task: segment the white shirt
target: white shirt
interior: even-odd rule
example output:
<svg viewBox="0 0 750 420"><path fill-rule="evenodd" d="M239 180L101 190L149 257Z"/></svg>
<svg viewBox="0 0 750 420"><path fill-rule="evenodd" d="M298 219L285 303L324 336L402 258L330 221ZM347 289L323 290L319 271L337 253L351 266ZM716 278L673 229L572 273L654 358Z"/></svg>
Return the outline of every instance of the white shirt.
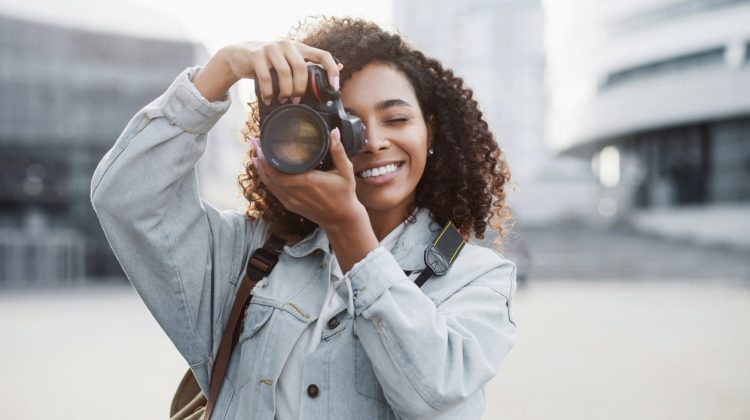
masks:
<svg viewBox="0 0 750 420"><path fill-rule="evenodd" d="M276 411L275 420L294 420L299 419L299 407L304 394L302 381L303 359L305 354L315 351L319 344L323 330L327 324L328 320L346 308L346 303L335 290L333 284L344 276L334 254L331 263L331 273L326 296L317 320L309 325L301 334L283 368L277 383L276 404ZM395 228L380 242L380 246L391 251L398 237L405 227L405 221Z"/></svg>

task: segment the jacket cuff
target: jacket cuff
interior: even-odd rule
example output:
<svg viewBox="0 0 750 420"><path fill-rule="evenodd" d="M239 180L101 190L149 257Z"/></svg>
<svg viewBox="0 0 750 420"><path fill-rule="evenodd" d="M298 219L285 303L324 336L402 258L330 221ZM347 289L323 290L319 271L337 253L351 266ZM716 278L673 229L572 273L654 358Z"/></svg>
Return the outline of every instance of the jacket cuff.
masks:
<svg viewBox="0 0 750 420"><path fill-rule="evenodd" d="M198 90L192 82L193 77L203 66L194 66L186 69L175 79L162 97L162 111L164 116L173 124L178 126L185 131L196 134L203 134L209 131L230 107L231 101L228 91L223 101L209 102Z"/></svg>
<svg viewBox="0 0 750 420"><path fill-rule="evenodd" d="M395 258L384 247L380 246L369 252L366 257L356 263L344 277L335 284L336 292L348 303L348 307L353 309L353 316L358 316L392 286L407 279Z"/></svg>

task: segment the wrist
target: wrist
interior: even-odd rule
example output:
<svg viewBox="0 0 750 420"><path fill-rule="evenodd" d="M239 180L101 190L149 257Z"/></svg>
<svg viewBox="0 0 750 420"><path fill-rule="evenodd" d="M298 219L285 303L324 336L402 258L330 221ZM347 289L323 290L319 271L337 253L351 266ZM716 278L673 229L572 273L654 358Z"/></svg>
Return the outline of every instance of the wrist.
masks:
<svg viewBox="0 0 750 420"><path fill-rule="evenodd" d="M350 211L346 212L346 216L341 217L337 217L321 226L329 235L345 234L348 232L357 231L361 229L371 230L371 227L368 214L365 208L361 203L357 201Z"/></svg>
<svg viewBox="0 0 750 420"><path fill-rule="evenodd" d="M239 79L233 73L228 63L228 52L225 48L221 48L209 61L193 78L192 82L200 93L210 102L213 102L226 99L227 92Z"/></svg>
<svg viewBox="0 0 750 420"><path fill-rule="evenodd" d="M369 252L378 247L379 243L371 225L365 209L362 207L361 214L359 211L350 218L323 226L343 273L348 272L355 263L363 259Z"/></svg>

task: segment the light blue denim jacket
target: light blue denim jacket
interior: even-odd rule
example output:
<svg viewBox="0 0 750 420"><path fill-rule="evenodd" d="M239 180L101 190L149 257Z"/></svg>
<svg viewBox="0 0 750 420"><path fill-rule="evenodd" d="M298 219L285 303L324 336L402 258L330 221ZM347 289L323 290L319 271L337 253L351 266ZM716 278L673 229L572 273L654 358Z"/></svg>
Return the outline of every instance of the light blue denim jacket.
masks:
<svg viewBox="0 0 750 420"><path fill-rule="evenodd" d="M515 289L515 265L490 249L467 243L446 276L433 277L420 289L413 282L418 272L408 277L403 272L424 269L423 251L439 228L426 209L419 209L415 222L407 225L390 252L379 246L353 267L336 288L350 308L339 313L337 326L325 329L319 347L304 358L301 419L481 419L485 404L484 385L494 377L516 340L516 330L511 304ZM207 393L210 371L233 300L251 251L264 244L267 226L264 221L248 222L241 211L219 211L200 198L195 165L205 151L208 132L229 107L229 100L208 103L190 81L200 67L191 67L182 72L164 94L138 112L96 168L91 185L91 201L109 242L130 281L197 377L202 388ZM330 277L331 255L325 231L318 229L296 244L285 248L273 273L257 286L212 419L274 419L276 382L287 357L300 334L319 314ZM308 384L315 384L320 392L314 398L307 394Z"/></svg>

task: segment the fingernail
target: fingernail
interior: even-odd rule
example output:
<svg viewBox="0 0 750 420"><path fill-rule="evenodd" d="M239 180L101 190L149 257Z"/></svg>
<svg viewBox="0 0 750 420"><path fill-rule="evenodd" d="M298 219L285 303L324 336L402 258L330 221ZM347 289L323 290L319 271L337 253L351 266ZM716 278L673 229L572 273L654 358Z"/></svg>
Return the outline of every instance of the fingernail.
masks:
<svg viewBox="0 0 750 420"><path fill-rule="evenodd" d="M281 98L280 101L281 104L285 104L288 100L288 98Z"/></svg>
<svg viewBox="0 0 750 420"><path fill-rule="evenodd" d="M267 107L268 106L271 104L271 98L268 98L263 101Z"/></svg>
<svg viewBox="0 0 750 420"><path fill-rule="evenodd" d="M301 100L301 98L300 97L296 97L292 99L292 103L297 104L299 104Z"/></svg>
<svg viewBox="0 0 750 420"><path fill-rule="evenodd" d="M344 66L342 63L338 63L337 66L340 71Z"/></svg>
<svg viewBox="0 0 750 420"><path fill-rule="evenodd" d="M333 80L333 85L334 89L338 91L340 88L340 80L339 76L335 76Z"/></svg>
<svg viewBox="0 0 750 420"><path fill-rule="evenodd" d="M340 142L340 131L338 127L337 127L332 131L332 135L336 142Z"/></svg>

